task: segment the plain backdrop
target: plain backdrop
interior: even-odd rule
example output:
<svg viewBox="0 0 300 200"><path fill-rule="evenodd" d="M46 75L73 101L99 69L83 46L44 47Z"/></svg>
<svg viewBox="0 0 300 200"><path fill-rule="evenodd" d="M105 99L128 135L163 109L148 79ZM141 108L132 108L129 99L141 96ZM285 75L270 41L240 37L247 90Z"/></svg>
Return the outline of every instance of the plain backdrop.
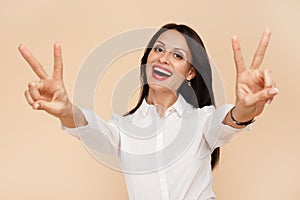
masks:
<svg viewBox="0 0 300 200"><path fill-rule="evenodd" d="M293 200L300 199L300 170L299 121L300 107L299 103L300 45L299 34L300 2L295 0L274 0L184 1L134 1L48 0L0 0L0 54L1 68L0 89L1 93L0 104L1 117L0 162L0 199L7 200L71 200L128 199L123 174L99 163L86 150L80 141L62 131L58 120L42 111L34 111L27 103L23 94L28 82L38 79L16 49L20 43L25 44L35 55L50 74L53 64L52 49L55 41L61 42L63 49L65 84L71 97L74 90L74 84L81 65L90 52L98 45L114 35L130 30L143 27L159 27L168 22L184 23L195 29L203 39L209 53L222 77L225 90L227 103L234 103L235 70L232 53L230 39L233 34L239 35L246 63L249 65L263 31L268 27L272 32L271 42L262 66L271 69L274 80L280 91L278 96L256 121L251 131L238 134L229 144L222 148L220 164L214 172L214 190L218 200L280 200L284 199ZM112 111L110 105L112 88L121 76L130 70L132 66L137 66L141 57L141 51L130 55L126 62L116 62L116 67L99 83L96 96L97 113L105 119L109 119ZM97 104L97 98L103 101Z"/></svg>

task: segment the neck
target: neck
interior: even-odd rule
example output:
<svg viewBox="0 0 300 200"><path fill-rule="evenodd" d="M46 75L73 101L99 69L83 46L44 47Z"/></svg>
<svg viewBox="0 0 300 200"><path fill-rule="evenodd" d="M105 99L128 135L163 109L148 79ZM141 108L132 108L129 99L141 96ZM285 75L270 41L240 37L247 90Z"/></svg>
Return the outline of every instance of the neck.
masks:
<svg viewBox="0 0 300 200"><path fill-rule="evenodd" d="M166 90L160 91L149 88L149 91L148 96L146 100L148 104L156 105L157 109L162 113L166 111L168 107L169 107L175 103L178 97L177 94L169 90Z"/></svg>

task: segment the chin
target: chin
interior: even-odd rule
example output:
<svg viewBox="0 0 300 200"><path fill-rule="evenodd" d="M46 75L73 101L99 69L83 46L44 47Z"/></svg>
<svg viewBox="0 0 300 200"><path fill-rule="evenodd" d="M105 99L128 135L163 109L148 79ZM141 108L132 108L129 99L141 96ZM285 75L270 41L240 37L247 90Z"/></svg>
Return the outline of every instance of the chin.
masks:
<svg viewBox="0 0 300 200"><path fill-rule="evenodd" d="M153 83L153 82L151 83L147 83L149 84L149 88L154 91L157 92L165 92L163 93L170 92L175 93L177 92L172 89L157 83Z"/></svg>

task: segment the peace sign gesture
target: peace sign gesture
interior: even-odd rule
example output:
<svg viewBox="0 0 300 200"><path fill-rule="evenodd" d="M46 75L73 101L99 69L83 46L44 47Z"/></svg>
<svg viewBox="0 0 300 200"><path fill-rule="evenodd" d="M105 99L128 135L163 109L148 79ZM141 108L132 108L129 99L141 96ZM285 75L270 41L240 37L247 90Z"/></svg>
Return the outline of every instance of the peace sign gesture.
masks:
<svg viewBox="0 0 300 200"><path fill-rule="evenodd" d="M70 112L70 108L72 108L71 103L69 100L63 81L63 65L61 47L59 43L54 44L54 68L52 76L48 75L45 70L39 62L31 53L24 45L20 44L18 49L24 58L28 63L32 69L35 73L40 79L39 81L33 81L28 83L28 90L25 91L25 96L28 103L35 109L44 110L50 114L60 118L61 117L68 112Z"/></svg>
<svg viewBox="0 0 300 200"><path fill-rule="evenodd" d="M246 68L243 57L241 52L241 48L237 37L232 37L232 46L234 55L234 59L236 67L236 99L234 113L235 118L239 121L246 121L251 119L261 114L263 110L266 103L270 104L274 97L278 92L278 90L275 85L271 77L271 73L269 69L259 70L263 60L270 38L271 33L267 29L263 34L262 38L256 51L253 59L250 68Z"/></svg>

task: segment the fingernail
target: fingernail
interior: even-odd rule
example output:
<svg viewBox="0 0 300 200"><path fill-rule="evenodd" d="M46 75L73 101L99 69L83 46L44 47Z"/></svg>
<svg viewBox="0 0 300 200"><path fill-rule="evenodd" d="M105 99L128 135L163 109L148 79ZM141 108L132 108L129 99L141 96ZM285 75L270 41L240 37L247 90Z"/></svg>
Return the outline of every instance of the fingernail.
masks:
<svg viewBox="0 0 300 200"><path fill-rule="evenodd" d="M33 107L35 108L33 109L39 109L40 108L40 104L36 103L36 105L35 103Z"/></svg>
<svg viewBox="0 0 300 200"><path fill-rule="evenodd" d="M56 42L55 44L55 48L59 48L60 45L59 42Z"/></svg>
<svg viewBox="0 0 300 200"><path fill-rule="evenodd" d="M276 94L279 92L278 88L271 88L273 89L269 90L269 94L271 95Z"/></svg>

